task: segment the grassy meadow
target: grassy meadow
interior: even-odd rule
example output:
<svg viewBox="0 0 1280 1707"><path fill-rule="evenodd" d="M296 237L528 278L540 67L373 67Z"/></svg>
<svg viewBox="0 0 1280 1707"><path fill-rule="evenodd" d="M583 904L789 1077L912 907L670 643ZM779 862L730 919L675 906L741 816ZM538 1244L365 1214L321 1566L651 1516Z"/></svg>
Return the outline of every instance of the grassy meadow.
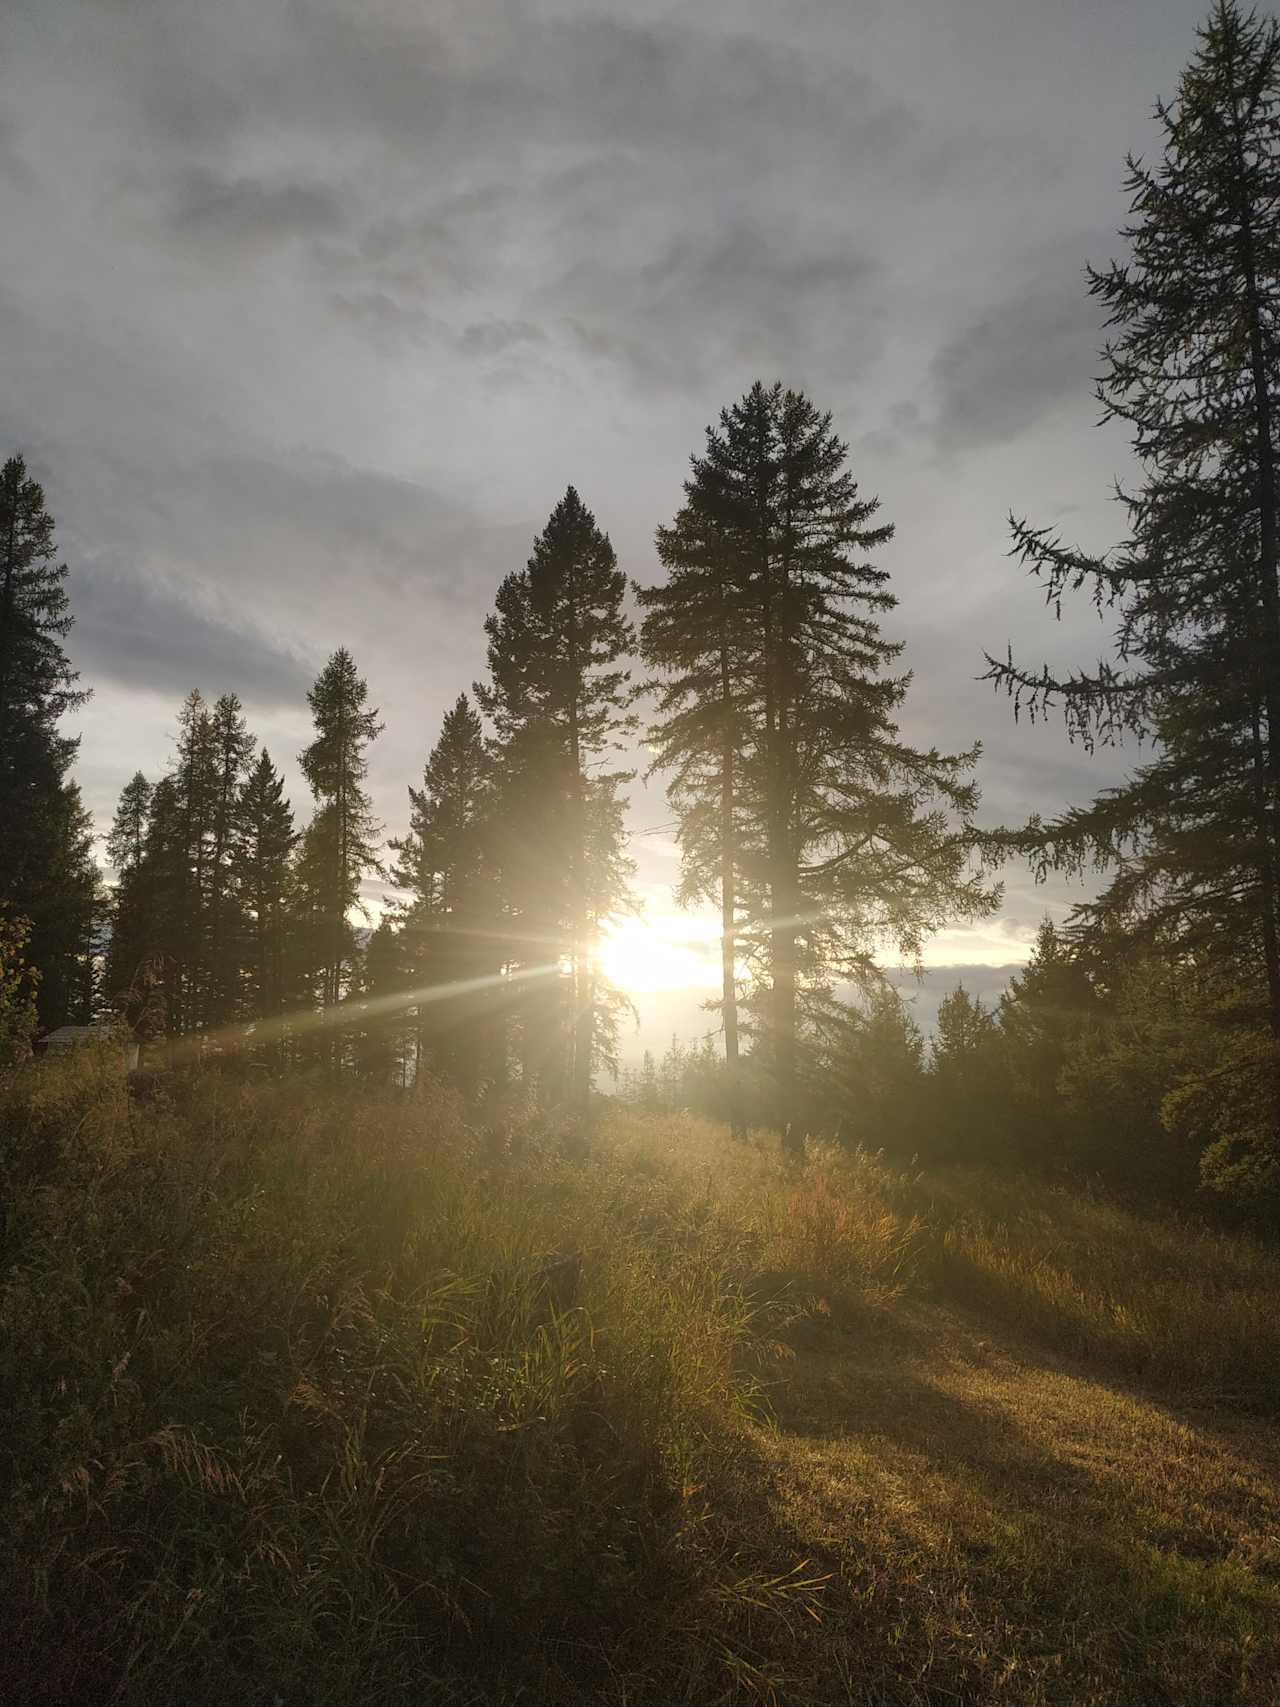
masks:
<svg viewBox="0 0 1280 1707"><path fill-rule="evenodd" d="M4 1255L0 1355L10 1422L0 1439L6 1543L0 1568L0 1697L8 1702L477 1704L837 1703L1269 1703L1280 1697L1280 1255L1258 1243L1021 1179L897 1170L866 1154L817 1150L789 1165L765 1136L742 1146L704 1121L607 1109L592 1134L507 1109L475 1119L444 1089L415 1096L199 1073L130 1089L110 1050L19 1068L0 1082L0 1154Z"/></svg>

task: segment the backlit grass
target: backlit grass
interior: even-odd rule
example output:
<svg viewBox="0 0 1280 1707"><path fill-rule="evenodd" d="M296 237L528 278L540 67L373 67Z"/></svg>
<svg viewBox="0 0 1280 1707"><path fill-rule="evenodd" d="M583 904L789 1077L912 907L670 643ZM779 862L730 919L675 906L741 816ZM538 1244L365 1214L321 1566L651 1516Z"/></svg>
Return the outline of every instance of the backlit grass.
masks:
<svg viewBox="0 0 1280 1707"><path fill-rule="evenodd" d="M373 1094L314 1082L250 1085L210 1072L131 1096L111 1055L90 1053L14 1073L0 1084L0 1182L4 1205L0 1371L12 1418L0 1441L6 1548L0 1570L0 1695L15 1702L487 1703L946 1702L1265 1702L1280 1692L1280 1470L1266 1412L1274 1407L1276 1257L1261 1246L1021 1181L898 1173L869 1156L816 1150L797 1168L767 1138L741 1146L707 1122L610 1111L591 1135L512 1112L479 1126L449 1094Z"/></svg>

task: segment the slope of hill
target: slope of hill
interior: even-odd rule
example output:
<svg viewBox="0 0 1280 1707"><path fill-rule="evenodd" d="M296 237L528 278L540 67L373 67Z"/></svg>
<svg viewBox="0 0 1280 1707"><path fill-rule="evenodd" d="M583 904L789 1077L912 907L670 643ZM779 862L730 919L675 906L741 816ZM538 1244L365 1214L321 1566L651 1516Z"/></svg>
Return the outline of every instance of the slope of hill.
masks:
<svg viewBox="0 0 1280 1707"><path fill-rule="evenodd" d="M865 1155L814 1150L799 1166L696 1121L611 1113L593 1134L507 1107L476 1121L448 1097L360 1093L322 1080L250 1085L219 1071L128 1088L109 1049L21 1069L0 1080L0 1185L5 1203L0 1378L13 1406L0 1463L7 1550L0 1568L0 1691L7 1702L499 1703L604 1704L873 1701L919 1707L980 1700L1015 1707L1153 1701L1257 1707L1280 1697L1280 1255L1261 1244L1017 1178L893 1173Z"/></svg>

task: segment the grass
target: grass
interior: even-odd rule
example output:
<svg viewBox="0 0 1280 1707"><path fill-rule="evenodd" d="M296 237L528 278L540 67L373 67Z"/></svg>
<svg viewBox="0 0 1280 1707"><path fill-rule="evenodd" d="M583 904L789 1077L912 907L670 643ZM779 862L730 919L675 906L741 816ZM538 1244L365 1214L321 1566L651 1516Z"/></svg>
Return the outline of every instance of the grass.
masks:
<svg viewBox="0 0 1280 1707"><path fill-rule="evenodd" d="M765 1141L742 1146L700 1121L610 1113L593 1139L514 1118L500 1144L443 1091L412 1099L304 1083L244 1085L212 1072L132 1100L110 1055L89 1052L0 1081L0 1186L4 1202L0 1374L13 1417L0 1442L0 1490L9 1545L0 1564L0 1693L7 1702L483 1703L834 1703L1263 1703L1280 1698L1280 1455L1273 1440L1280 1261L1263 1247L1019 1180L901 1174L862 1154L816 1153L795 1170Z"/></svg>
<svg viewBox="0 0 1280 1707"><path fill-rule="evenodd" d="M1256 1240L1162 1214L1142 1214L1086 1193L1027 1180L958 1170L947 1175L895 1179L885 1192L901 1213L912 1212L931 1230L924 1254L929 1275L939 1296L962 1299L1072 1355L1191 1400L1265 1413L1280 1411L1280 1253Z"/></svg>

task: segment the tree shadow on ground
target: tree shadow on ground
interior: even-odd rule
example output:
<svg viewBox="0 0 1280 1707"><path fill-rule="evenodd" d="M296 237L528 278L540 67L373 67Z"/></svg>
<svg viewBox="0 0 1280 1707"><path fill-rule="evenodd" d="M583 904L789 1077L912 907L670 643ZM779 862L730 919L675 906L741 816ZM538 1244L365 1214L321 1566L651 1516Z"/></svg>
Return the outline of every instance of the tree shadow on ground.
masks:
<svg viewBox="0 0 1280 1707"><path fill-rule="evenodd" d="M810 1632L804 1701L1078 1703L1126 1700L1221 1706L1280 1699L1280 1555L1265 1542L1280 1526L1280 1480L1265 1446L1251 1456L1237 1427L1160 1402L949 1313L907 1308L846 1334L828 1330L783 1353L769 1390L774 1426L753 1431L732 1475L739 1522L762 1558L806 1557L832 1577L823 1598L825 1624Z"/></svg>

